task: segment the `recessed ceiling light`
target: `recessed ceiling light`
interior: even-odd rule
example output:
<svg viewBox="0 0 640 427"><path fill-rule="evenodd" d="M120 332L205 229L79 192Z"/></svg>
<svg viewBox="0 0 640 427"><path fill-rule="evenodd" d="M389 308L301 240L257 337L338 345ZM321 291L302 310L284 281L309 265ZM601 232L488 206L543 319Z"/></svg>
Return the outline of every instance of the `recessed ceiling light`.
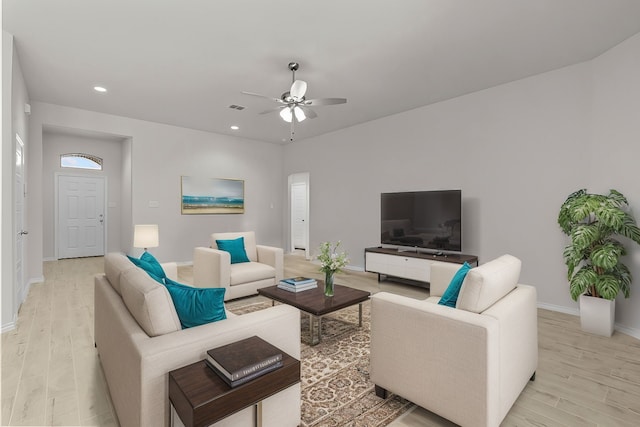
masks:
<svg viewBox="0 0 640 427"><path fill-rule="evenodd" d="M229 127L233 130L239 130L239 127L235 125L233 125Z"/></svg>
<svg viewBox="0 0 640 427"><path fill-rule="evenodd" d="M99 86L94 86L94 90L98 92L103 93L107 92L107 89L103 87Z"/></svg>

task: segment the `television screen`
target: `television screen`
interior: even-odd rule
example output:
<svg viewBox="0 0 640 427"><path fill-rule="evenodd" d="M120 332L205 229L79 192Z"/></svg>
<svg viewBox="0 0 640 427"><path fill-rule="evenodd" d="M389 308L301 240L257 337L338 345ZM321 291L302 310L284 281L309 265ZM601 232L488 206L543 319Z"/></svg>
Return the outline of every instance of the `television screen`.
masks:
<svg viewBox="0 0 640 427"><path fill-rule="evenodd" d="M443 191L428 191L385 193L381 193L381 244L430 249L442 251L462 252L462 220L462 203L461 190L447 190Z"/></svg>

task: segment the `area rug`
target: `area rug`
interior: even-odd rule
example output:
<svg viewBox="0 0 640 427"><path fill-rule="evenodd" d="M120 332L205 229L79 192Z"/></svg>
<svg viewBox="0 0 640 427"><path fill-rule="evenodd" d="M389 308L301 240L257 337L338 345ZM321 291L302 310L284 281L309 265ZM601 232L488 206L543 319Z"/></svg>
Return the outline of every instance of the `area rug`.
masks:
<svg viewBox="0 0 640 427"><path fill-rule="evenodd" d="M358 309L357 305L323 317L322 324L322 341L315 346L310 346L308 315L301 313L301 337L302 427L376 427L385 426L414 406L411 402L394 395L384 400L375 396L374 385L369 379L370 303L366 301L363 305L363 326L358 328ZM251 298L232 302L227 305L229 310L237 314L243 314L270 307L272 303Z"/></svg>

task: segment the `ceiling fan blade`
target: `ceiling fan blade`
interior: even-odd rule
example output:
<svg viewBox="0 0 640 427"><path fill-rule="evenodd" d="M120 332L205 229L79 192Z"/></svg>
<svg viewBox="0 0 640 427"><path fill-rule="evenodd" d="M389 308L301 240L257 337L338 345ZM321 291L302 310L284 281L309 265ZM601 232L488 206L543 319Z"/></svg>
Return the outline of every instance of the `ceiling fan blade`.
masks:
<svg viewBox="0 0 640 427"><path fill-rule="evenodd" d="M275 112L279 112L281 109L286 107L286 105L282 105L284 106L281 106L265 110L259 113L260 114L267 114Z"/></svg>
<svg viewBox="0 0 640 427"><path fill-rule="evenodd" d="M315 99L305 100L304 103L305 106L321 106L328 105L343 104L347 102L347 98L322 98L318 99Z"/></svg>
<svg viewBox="0 0 640 427"><path fill-rule="evenodd" d="M311 109L307 107L300 105L297 107L304 111L306 117L312 119L316 118L317 117L317 113Z"/></svg>
<svg viewBox="0 0 640 427"><path fill-rule="evenodd" d="M247 95L259 97L268 99L280 103L284 103L284 101L279 98L276 98L263 95L255 93L243 91L240 93Z"/></svg>
<svg viewBox="0 0 640 427"><path fill-rule="evenodd" d="M307 84L305 81L299 80L295 80L292 85L290 91L290 95L293 99L297 100L301 100L304 96L306 92L307 88Z"/></svg>

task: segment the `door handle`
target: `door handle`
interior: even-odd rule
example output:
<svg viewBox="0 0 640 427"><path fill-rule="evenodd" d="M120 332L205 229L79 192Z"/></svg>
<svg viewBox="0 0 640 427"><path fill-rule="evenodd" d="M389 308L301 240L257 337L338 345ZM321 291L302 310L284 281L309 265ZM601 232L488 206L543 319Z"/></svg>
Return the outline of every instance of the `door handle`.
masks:
<svg viewBox="0 0 640 427"><path fill-rule="evenodd" d="M101 214L99 216L99 222L102 223L104 222L104 216L105 215Z"/></svg>
<svg viewBox="0 0 640 427"><path fill-rule="evenodd" d="M28 235L28 231L25 231L23 230L18 233L20 235Z"/></svg>

